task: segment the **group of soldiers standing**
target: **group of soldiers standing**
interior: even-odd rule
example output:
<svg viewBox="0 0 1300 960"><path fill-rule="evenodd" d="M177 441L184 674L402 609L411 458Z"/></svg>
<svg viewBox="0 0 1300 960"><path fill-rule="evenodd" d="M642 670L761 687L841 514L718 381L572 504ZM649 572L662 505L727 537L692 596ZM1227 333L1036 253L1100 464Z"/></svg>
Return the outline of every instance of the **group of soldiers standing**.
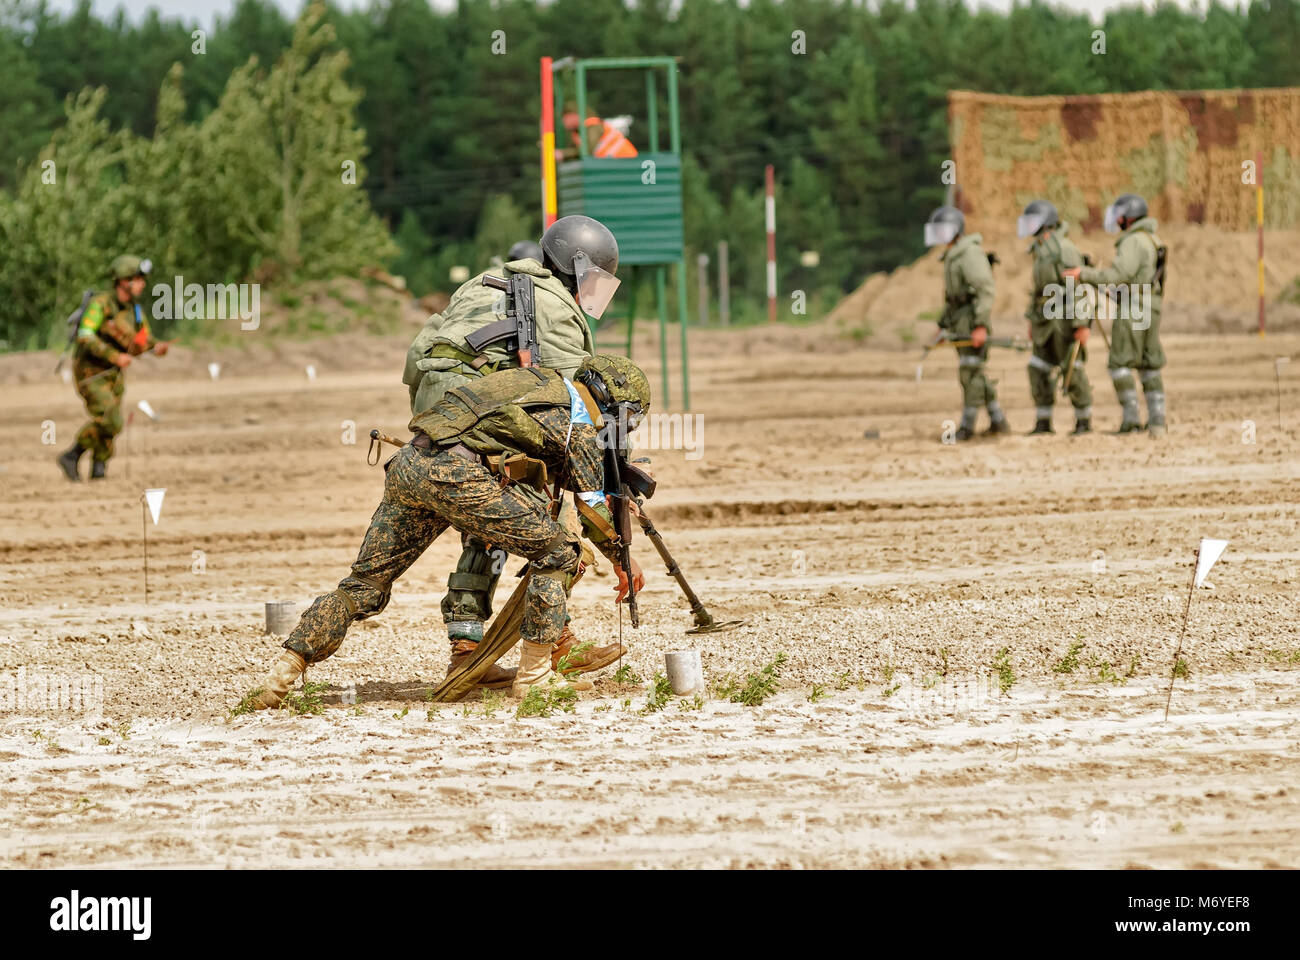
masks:
<svg viewBox="0 0 1300 960"><path fill-rule="evenodd" d="M1165 252L1156 235L1156 224L1143 197L1125 193L1106 211L1105 230L1119 234L1113 264L1103 268L1093 266L1068 237L1068 227L1050 201L1031 201L1017 221L1018 236L1032 238L1028 251L1033 261L1031 298L1025 313L1032 350L1028 365L1029 383L1037 412L1032 434L1053 433L1052 414L1058 382L1075 408L1075 435L1092 431L1092 393L1086 370L1087 347L1094 319L1100 325L1105 313L1113 314L1108 344L1108 367L1121 409L1120 435L1142 430L1157 438L1165 432L1165 398L1161 370L1166 362L1159 335ZM943 256L945 306L939 320L940 337L955 342L963 404L956 440L971 439L981 406L988 411L990 436L1011 432L997 398L996 385L986 374L994 290L993 265L997 259L983 250L981 234L967 234L964 214L953 206L936 208L925 226L926 246L946 246ZM1137 389L1139 381L1146 398L1147 420L1142 424Z"/></svg>

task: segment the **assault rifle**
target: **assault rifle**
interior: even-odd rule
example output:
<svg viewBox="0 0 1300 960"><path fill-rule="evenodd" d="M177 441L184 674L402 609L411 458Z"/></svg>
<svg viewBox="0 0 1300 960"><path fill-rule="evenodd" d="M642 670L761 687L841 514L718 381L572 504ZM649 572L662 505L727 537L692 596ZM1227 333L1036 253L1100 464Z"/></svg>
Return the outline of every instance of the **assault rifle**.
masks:
<svg viewBox="0 0 1300 960"><path fill-rule="evenodd" d="M626 414L621 409L617 417L608 417L600 432L603 451L604 491L608 500L618 542L619 564L625 574L628 590L626 599L633 628L639 627L639 615L636 603L636 593L631 564L632 513L631 504L652 496L656 488L656 483L652 476L628 460L630 449L630 439Z"/></svg>
<svg viewBox="0 0 1300 960"><path fill-rule="evenodd" d="M534 279L526 274L513 274L507 279L485 274L482 280L482 285L506 292L508 302L506 318L487 325L467 335L465 341L472 351L479 354L486 346L508 340L508 349L516 353L520 367L535 367L538 350Z"/></svg>
<svg viewBox="0 0 1300 960"><path fill-rule="evenodd" d="M941 330L935 338L924 346L922 355L916 369L916 379L919 383L922 378L922 370L925 359L932 350L937 347L955 348L974 347L973 342L969 339L950 339L947 331ZM986 346L1013 349L1021 352L1030 349L1031 345L1029 341L1023 338L1015 337L988 337L985 342Z"/></svg>

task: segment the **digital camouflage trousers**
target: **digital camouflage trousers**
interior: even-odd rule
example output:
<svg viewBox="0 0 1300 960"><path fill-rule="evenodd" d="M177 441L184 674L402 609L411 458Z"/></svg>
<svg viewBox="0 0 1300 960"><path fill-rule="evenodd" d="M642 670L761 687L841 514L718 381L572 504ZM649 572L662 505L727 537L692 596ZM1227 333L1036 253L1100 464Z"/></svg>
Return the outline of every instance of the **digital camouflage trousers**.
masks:
<svg viewBox="0 0 1300 960"><path fill-rule="evenodd" d="M352 621L377 615L389 602L392 585L448 527L532 562L520 636L531 643L552 644L559 637L565 620L566 588L578 568L580 553L578 537L550 518L541 502L512 487L503 487L483 465L449 452L427 452L407 444L387 463L384 496L375 512L351 571L335 590L316 599L285 642L285 648L298 652L311 664L336 653Z"/></svg>

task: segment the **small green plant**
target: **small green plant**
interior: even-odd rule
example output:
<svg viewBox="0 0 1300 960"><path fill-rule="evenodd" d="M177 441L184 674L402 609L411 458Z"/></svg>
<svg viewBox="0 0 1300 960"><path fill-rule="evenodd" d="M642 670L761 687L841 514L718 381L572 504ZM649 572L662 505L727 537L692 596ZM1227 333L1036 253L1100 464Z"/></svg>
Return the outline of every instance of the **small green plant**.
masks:
<svg viewBox="0 0 1300 960"><path fill-rule="evenodd" d="M400 712L396 712L392 715L394 719L403 719L409 712L409 706L404 706Z"/></svg>
<svg viewBox="0 0 1300 960"><path fill-rule="evenodd" d="M594 708L593 713L601 713L610 711L612 709L611 705L607 704L603 704Z"/></svg>
<svg viewBox="0 0 1300 960"><path fill-rule="evenodd" d="M1123 684L1125 680L1117 675L1113 669L1110 661L1099 663L1094 660L1092 666L1099 672L1093 683L1100 683Z"/></svg>
<svg viewBox="0 0 1300 960"><path fill-rule="evenodd" d="M352 711L354 716L361 716L365 714L364 708L358 703L354 707Z"/></svg>
<svg viewBox="0 0 1300 960"><path fill-rule="evenodd" d="M948 675L949 669L949 651L945 648L941 648L939 652L941 660L941 665L939 675L944 678Z"/></svg>
<svg viewBox="0 0 1300 960"><path fill-rule="evenodd" d="M778 652L774 660L764 666L756 673L750 674L743 685L738 687L734 682L729 681L727 698L732 702L740 703L746 706L758 706L775 693L779 686L780 671L789 658L782 652Z"/></svg>
<svg viewBox="0 0 1300 960"><path fill-rule="evenodd" d="M808 702L815 703L827 696L826 688L823 684L814 683L808 696Z"/></svg>
<svg viewBox="0 0 1300 960"><path fill-rule="evenodd" d="M884 697L889 698L900 689L901 685L892 683L896 671L892 663L887 662L882 670L882 674L884 681L884 688L882 692Z"/></svg>
<svg viewBox="0 0 1300 960"><path fill-rule="evenodd" d="M1012 668L1010 649L1004 646L997 654L993 662L993 669L997 672L999 689L1004 696L1016 682L1016 678Z"/></svg>
<svg viewBox="0 0 1300 960"><path fill-rule="evenodd" d="M847 690L851 683L851 671L846 670L843 673L835 675L835 690L840 691Z"/></svg>
<svg viewBox="0 0 1300 960"><path fill-rule="evenodd" d="M689 699L683 698L678 701L678 709L682 711L698 710L702 710L704 706L704 698L698 693Z"/></svg>
<svg viewBox="0 0 1300 960"><path fill-rule="evenodd" d="M254 712L257 708L260 696L266 691L260 687L248 691L238 703L228 711L228 717L232 719L236 717ZM128 739L129 730L125 735L119 726L118 731L123 740Z"/></svg>
<svg viewBox="0 0 1300 960"><path fill-rule="evenodd" d="M98 745L105 746L112 745L112 741L109 737L100 735L97 741Z"/></svg>
<svg viewBox="0 0 1300 960"><path fill-rule="evenodd" d="M1072 674L1078 666L1079 661L1078 656L1083 649L1084 645L1081 641L1077 640L1072 642L1066 654L1057 664L1052 667L1053 672L1060 674Z"/></svg>
<svg viewBox="0 0 1300 960"><path fill-rule="evenodd" d="M1126 674L1126 678L1132 678L1136 675L1141 663L1140 655L1134 654L1131 660L1128 670Z"/></svg>
<svg viewBox="0 0 1300 960"><path fill-rule="evenodd" d="M116 731L122 740L129 740L133 721L128 719L122 722L117 726ZM256 694L262 692L261 689L253 691Z"/></svg>
<svg viewBox="0 0 1300 960"><path fill-rule="evenodd" d="M1186 832L1186 826L1180 821L1179 821L1170 826L1171 833L1180 834Z"/></svg>
<svg viewBox="0 0 1300 960"><path fill-rule="evenodd" d="M1185 679L1190 676L1190 668L1187 660L1179 656L1173 669L1173 677Z"/></svg>
<svg viewBox="0 0 1300 960"><path fill-rule="evenodd" d="M438 707L431 707L426 710L426 720L432 721L438 716L439 712Z"/></svg>
<svg viewBox="0 0 1300 960"><path fill-rule="evenodd" d="M489 690L484 690L482 697L482 714L486 717L491 718L501 706L505 698L505 694L499 691Z"/></svg>
<svg viewBox="0 0 1300 960"><path fill-rule="evenodd" d="M576 672L577 668L573 666L574 661L580 659L583 654L595 645L590 641L585 641L578 644L569 651L560 657L555 671L562 676L567 677Z"/></svg>
<svg viewBox="0 0 1300 960"><path fill-rule="evenodd" d="M535 717L549 717L557 710L570 713L574 712L577 699L577 692L570 684L552 682L545 684L534 684L516 709L516 718Z"/></svg>
<svg viewBox="0 0 1300 960"><path fill-rule="evenodd" d="M304 681L301 692L290 691L285 696L280 706L280 710L285 710L298 716L309 715L318 715L323 712L324 707L320 694L328 687L328 683Z"/></svg>
<svg viewBox="0 0 1300 960"><path fill-rule="evenodd" d="M617 669L613 675L614 682L621 685L639 685L645 681L631 668L630 664L624 663Z"/></svg>
<svg viewBox="0 0 1300 960"><path fill-rule="evenodd" d="M663 710L672 697L671 685L666 677L660 672L656 672L652 679L650 688L647 693L647 699L640 712L643 715Z"/></svg>

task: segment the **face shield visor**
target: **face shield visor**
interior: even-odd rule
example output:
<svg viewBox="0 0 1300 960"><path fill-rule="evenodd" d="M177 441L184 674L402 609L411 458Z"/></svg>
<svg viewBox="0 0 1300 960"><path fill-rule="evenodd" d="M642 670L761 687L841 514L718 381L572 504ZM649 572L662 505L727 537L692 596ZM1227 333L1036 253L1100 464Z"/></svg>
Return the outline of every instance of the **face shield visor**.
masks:
<svg viewBox="0 0 1300 960"><path fill-rule="evenodd" d="M927 222L924 227L924 242L927 247L931 247L949 244L955 239L958 233L957 225L949 221L941 221L939 222Z"/></svg>
<svg viewBox="0 0 1300 960"><path fill-rule="evenodd" d="M1017 221L1017 231L1018 237L1023 238L1035 235L1041 230L1044 225L1045 218L1041 215L1037 214L1020 215Z"/></svg>
<svg viewBox="0 0 1300 960"><path fill-rule="evenodd" d="M1120 232L1119 215L1116 204L1111 204L1106 211L1104 221L1104 229L1107 234L1114 234Z"/></svg>
<svg viewBox="0 0 1300 960"><path fill-rule="evenodd" d="M600 319L621 283L616 277L597 266L580 250L574 257L574 267L577 287L576 298L583 310L594 319Z"/></svg>

